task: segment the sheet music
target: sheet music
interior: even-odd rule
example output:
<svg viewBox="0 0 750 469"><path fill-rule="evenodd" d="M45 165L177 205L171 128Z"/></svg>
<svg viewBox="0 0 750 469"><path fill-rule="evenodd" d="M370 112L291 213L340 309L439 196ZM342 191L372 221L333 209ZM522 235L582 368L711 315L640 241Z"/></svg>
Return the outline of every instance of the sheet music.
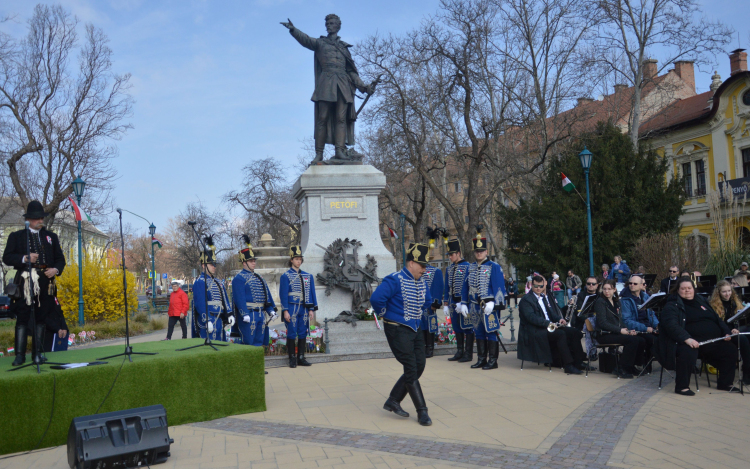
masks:
<svg viewBox="0 0 750 469"><path fill-rule="evenodd" d="M591 294L586 296L579 312L578 315L579 317L584 312L589 299L594 298L598 295L594 294ZM594 301L593 299L592 302Z"/></svg>
<svg viewBox="0 0 750 469"><path fill-rule="evenodd" d="M658 292L653 295L645 302L638 307L639 310L643 309L644 307L649 306L645 309L648 309L658 302L657 300L660 298L664 297L668 294L663 292Z"/></svg>
<svg viewBox="0 0 750 469"><path fill-rule="evenodd" d="M749 309L750 309L750 304L744 307L744 308L737 312L737 314L731 318L726 321L730 323L733 322L739 318L741 316Z"/></svg>

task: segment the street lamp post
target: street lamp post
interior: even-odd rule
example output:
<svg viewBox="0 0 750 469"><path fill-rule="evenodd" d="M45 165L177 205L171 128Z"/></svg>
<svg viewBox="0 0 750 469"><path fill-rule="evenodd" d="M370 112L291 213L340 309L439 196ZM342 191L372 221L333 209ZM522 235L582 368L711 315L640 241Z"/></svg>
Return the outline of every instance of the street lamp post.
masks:
<svg viewBox="0 0 750 469"><path fill-rule="evenodd" d="M151 223L149 227L149 232L152 238L151 241L151 245L152 251L151 255L152 265L152 305L156 308L155 298L156 294L155 275L155 268L154 245L153 240L156 230L155 224Z"/></svg>
<svg viewBox="0 0 750 469"><path fill-rule="evenodd" d="M82 221L77 221L78 241L78 258L79 280L79 299L78 303L79 309L79 326L84 326L84 302L83 295L82 272ZM74 193L75 193L79 207L81 203L81 199L83 196L86 183L81 179L79 175L72 183Z"/></svg>
<svg viewBox="0 0 750 469"><path fill-rule="evenodd" d="M588 222L588 234L589 254L590 276L594 276L593 240L592 231L592 222L590 201L589 178L589 172L593 155L586 147L579 155L580 160L585 173L586 187L587 198L586 203Z"/></svg>

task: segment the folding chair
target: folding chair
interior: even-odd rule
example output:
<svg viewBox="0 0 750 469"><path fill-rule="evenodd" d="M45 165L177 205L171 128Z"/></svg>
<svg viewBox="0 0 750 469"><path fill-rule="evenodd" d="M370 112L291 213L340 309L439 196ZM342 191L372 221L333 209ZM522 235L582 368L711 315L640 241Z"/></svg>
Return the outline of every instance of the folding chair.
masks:
<svg viewBox="0 0 750 469"><path fill-rule="evenodd" d="M585 321L586 330L592 335L592 339L595 347L604 351L605 348L614 349L615 363L616 369L619 369L619 356L618 352L621 345L619 344L604 344L593 338L593 333L595 329L589 318L586 318ZM587 352L586 371L586 376L587 378L590 367L590 358Z"/></svg>

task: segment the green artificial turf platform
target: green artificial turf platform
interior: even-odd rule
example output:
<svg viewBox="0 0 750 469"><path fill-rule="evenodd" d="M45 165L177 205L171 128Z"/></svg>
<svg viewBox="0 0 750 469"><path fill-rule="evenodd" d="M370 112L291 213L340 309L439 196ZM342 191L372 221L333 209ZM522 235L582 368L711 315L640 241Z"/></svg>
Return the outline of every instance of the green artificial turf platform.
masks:
<svg viewBox="0 0 750 469"><path fill-rule="evenodd" d="M265 411L264 352L260 347L231 344L216 351L207 346L179 352L175 349L203 343L203 338L133 344L133 352L157 352L158 356L134 355L132 364L124 357L109 359L108 364L63 370L52 370L45 365L39 375L34 366L11 372L13 357L0 357L0 406L3 424L0 428L0 454L6 454L53 446L66 444L67 432L74 417L160 404L166 408L169 426L215 419L238 414ZM121 345L47 353L48 361L73 363L94 361L99 358L123 352L125 347ZM54 412L50 428L43 440L38 444L47 427L53 407L53 386L54 390ZM111 392L97 412L111 387Z"/></svg>

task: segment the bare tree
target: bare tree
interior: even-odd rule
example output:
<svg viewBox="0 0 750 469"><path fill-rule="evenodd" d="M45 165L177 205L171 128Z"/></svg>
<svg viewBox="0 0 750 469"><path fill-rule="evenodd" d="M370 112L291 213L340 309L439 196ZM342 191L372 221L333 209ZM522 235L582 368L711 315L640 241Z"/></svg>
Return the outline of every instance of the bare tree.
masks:
<svg viewBox="0 0 750 469"><path fill-rule="evenodd" d="M538 171L558 142L568 137L570 125L558 121L550 125L551 120L585 83L580 78L580 61L574 52L588 38L586 26L575 22L586 13L583 1L536 1L444 0L437 15L426 19L420 28L402 37L370 37L357 50L365 75L382 76L378 98L362 115L374 134L385 140L402 160L405 171L416 171L442 207L464 245L468 245L477 225L483 222L489 204L509 183ZM463 197L455 198L448 195L445 184L452 180L462 182Z"/></svg>
<svg viewBox="0 0 750 469"><path fill-rule="evenodd" d="M299 239L299 232L300 228L298 208L292 194L292 186L284 176L287 171L277 159L271 158L266 158L251 162L243 168L243 183L239 190L229 192L224 199L232 205L240 207L245 211L247 218L247 228L251 228L256 236L267 232L282 243ZM253 233L247 233L252 237Z"/></svg>
<svg viewBox="0 0 750 469"><path fill-rule="evenodd" d="M128 93L130 74L118 75L112 71L112 52L104 32L90 24L86 24L83 40L80 44L77 32L78 20L59 6L48 6L39 4L28 24L28 35L22 39L3 38L0 42L0 156L8 167L7 177L21 205L25 207L31 199L39 199L50 216L47 224L52 224L61 204L72 192L71 182L78 174L87 182L86 203L87 213L97 213L106 207L116 172L109 162L118 154L114 144L131 126L124 121L131 113L132 99Z"/></svg>
<svg viewBox="0 0 750 469"><path fill-rule="evenodd" d="M711 21L704 17L696 19L700 6L696 0L598 0L597 6L603 20L600 35L598 59L607 72L616 74L633 87L630 122L630 134L633 145L637 148L642 117L642 98L644 88L654 83L654 78L666 67L680 60L690 60L698 64L710 62L731 39L732 29L717 21ZM644 73L649 61L658 51L661 56L654 73Z"/></svg>

